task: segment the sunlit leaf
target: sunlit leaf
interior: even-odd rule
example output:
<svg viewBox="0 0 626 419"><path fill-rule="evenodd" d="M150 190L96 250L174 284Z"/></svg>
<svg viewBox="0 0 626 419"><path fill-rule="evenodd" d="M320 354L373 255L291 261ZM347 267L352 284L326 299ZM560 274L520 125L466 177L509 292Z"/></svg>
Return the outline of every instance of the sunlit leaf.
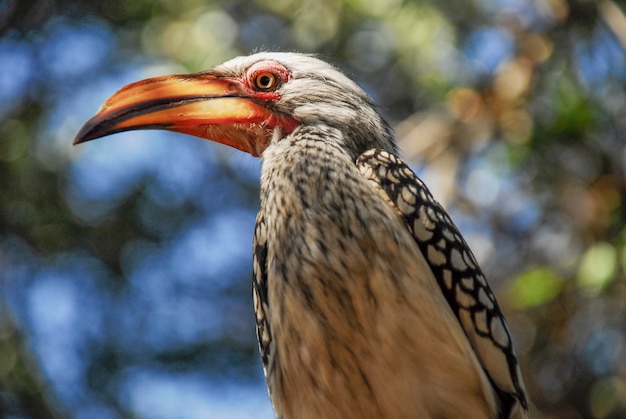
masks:
<svg viewBox="0 0 626 419"><path fill-rule="evenodd" d="M589 400L589 406L594 418L607 418L613 413L626 393L626 383L622 380L616 377L606 377L596 382L591 389Z"/></svg>
<svg viewBox="0 0 626 419"><path fill-rule="evenodd" d="M540 305L549 302L559 294L562 288L563 283L559 277L550 269L543 267L538 267L519 275L513 282L508 296L512 305L518 309L526 309Z"/></svg>
<svg viewBox="0 0 626 419"><path fill-rule="evenodd" d="M615 276L617 265L617 252L614 246L606 242L601 242L592 246L586 251L581 260L577 277L578 283L581 287L589 289L593 291L599 291L611 281Z"/></svg>

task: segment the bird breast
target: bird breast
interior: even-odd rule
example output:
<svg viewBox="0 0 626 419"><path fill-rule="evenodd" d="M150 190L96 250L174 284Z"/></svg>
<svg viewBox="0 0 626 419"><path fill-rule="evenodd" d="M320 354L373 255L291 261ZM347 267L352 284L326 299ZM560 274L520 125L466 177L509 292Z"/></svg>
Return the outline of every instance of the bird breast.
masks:
<svg viewBox="0 0 626 419"><path fill-rule="evenodd" d="M493 392L459 324L439 290L430 268L397 213L360 173L344 147L339 130L299 128L289 136L271 144L264 152L261 179L261 210L265 213L267 241L267 321L273 334L267 380L276 413L284 418L359 417L464 417L471 411L473 417L494 417L496 410Z"/></svg>

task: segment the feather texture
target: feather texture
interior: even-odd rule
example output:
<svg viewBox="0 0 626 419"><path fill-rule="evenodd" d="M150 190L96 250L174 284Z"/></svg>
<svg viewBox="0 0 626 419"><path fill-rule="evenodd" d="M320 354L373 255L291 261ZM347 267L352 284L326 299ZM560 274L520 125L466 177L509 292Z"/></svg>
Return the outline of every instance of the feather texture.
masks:
<svg viewBox="0 0 626 419"><path fill-rule="evenodd" d="M475 418L495 418L509 412L511 403L505 407L492 383L503 368L482 366L481 354L503 356L503 350L485 352L467 337L473 334L482 340L501 339L494 327L487 325L488 338L482 338L473 322L469 333L456 305L449 304L439 285L437 265L422 248L429 240L419 240L403 215L435 210L432 234L454 234L450 240L462 259L444 251L442 262L465 274L452 279L463 284L470 262L479 271L471 253L445 213L415 176L389 154L376 151L365 153L357 164L340 146L346 142L341 131L327 127L301 127L289 136L273 141L264 153L261 180L261 206L255 234L254 292L259 341L270 394L278 416L286 418L357 417L463 417L470 411ZM484 279L473 279L487 296L492 315L503 321L492 294ZM517 400L523 400L523 388L503 387ZM425 197L421 204L402 192L403 187ZM385 179L396 184L398 191L386 192ZM486 297L468 292L472 305ZM507 356L517 363L511 350L503 357L508 372ZM395 162L386 173L379 166ZM439 231L442 225L451 226L447 232ZM507 382L517 382L517 375ZM397 180L392 177L403 172Z"/></svg>

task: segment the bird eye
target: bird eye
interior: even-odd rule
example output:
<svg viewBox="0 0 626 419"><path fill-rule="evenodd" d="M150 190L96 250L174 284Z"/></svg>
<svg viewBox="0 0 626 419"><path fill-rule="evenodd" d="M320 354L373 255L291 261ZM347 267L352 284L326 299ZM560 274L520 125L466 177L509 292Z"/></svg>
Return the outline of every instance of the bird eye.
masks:
<svg viewBox="0 0 626 419"><path fill-rule="evenodd" d="M254 83L256 87L260 90L269 90L275 87L276 83L276 77L273 73L269 72L260 72L259 74L255 75L254 79Z"/></svg>

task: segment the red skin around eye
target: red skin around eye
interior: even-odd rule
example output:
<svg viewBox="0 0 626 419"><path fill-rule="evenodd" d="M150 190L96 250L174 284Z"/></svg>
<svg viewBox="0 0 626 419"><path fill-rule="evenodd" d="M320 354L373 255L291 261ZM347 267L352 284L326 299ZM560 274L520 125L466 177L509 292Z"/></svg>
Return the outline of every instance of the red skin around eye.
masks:
<svg viewBox="0 0 626 419"><path fill-rule="evenodd" d="M279 100L280 96L276 91L281 85L289 81L290 77L290 74L288 70L278 62L262 62L253 65L248 69L242 81L246 88L252 96L263 101L270 101L274 102ZM271 90L263 91L259 91L254 82L257 76L262 73L268 73L268 72L273 74L276 78L275 84Z"/></svg>

